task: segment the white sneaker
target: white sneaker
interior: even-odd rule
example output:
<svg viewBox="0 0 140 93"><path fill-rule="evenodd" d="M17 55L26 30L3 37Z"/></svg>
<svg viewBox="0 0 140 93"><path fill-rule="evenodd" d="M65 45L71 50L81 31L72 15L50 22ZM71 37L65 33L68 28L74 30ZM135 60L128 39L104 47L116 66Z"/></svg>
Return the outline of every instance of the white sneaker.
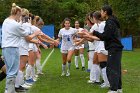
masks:
<svg viewBox="0 0 140 93"><path fill-rule="evenodd" d="M87 83L91 84L95 82L94 80L88 80Z"/></svg>
<svg viewBox="0 0 140 93"><path fill-rule="evenodd" d="M65 74L65 72L62 72L61 76L64 76Z"/></svg>
<svg viewBox="0 0 140 93"><path fill-rule="evenodd" d="M70 76L70 72L68 70L66 74L67 77Z"/></svg>
<svg viewBox="0 0 140 93"><path fill-rule="evenodd" d="M119 93L123 93L122 89L118 89L117 92Z"/></svg>
<svg viewBox="0 0 140 93"><path fill-rule="evenodd" d="M45 73L41 72L37 72L37 75L43 75Z"/></svg>
<svg viewBox="0 0 140 93"><path fill-rule="evenodd" d="M109 88L111 86L108 84L104 83L99 86L102 88Z"/></svg>
<svg viewBox="0 0 140 93"><path fill-rule="evenodd" d="M38 78L34 77L33 80L34 81L36 82Z"/></svg>
<svg viewBox="0 0 140 93"><path fill-rule="evenodd" d="M106 93L119 93L116 91L111 91L111 90Z"/></svg>
<svg viewBox="0 0 140 93"><path fill-rule="evenodd" d="M6 89L4 93L7 93L7 91Z"/></svg>
<svg viewBox="0 0 140 93"><path fill-rule="evenodd" d="M30 86L25 83L26 84L21 85L23 88L28 89L32 87Z"/></svg>
<svg viewBox="0 0 140 93"><path fill-rule="evenodd" d="M35 76L35 78L38 78L39 77L37 73Z"/></svg>

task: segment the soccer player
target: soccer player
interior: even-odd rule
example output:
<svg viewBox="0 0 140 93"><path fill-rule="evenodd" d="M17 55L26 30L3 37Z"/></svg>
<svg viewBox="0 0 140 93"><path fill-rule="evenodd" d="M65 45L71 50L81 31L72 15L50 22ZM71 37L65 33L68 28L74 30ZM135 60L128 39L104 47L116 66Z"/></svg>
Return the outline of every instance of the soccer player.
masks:
<svg viewBox="0 0 140 93"><path fill-rule="evenodd" d="M104 82L105 83L101 84L101 88L108 87L109 87L109 83L107 77L106 72L107 58L108 52L105 50L104 43L105 42L101 41L94 40L95 44L95 48L96 46L94 56L98 57L97 58L97 62L99 63L101 70L101 74L103 75L101 75L104 81ZM105 21L102 21L101 17L101 13L98 11L94 12L91 16L91 17L95 23L98 28L98 29L93 30L93 31L97 31L101 33L105 32L104 31L105 23Z"/></svg>
<svg viewBox="0 0 140 93"><path fill-rule="evenodd" d="M41 33L39 32L41 31L36 31L35 33L31 35L22 28L21 24L20 24L16 21L19 21L21 16L21 8L14 3L12 6L11 13L11 15L7 18L4 20L2 27L2 55L4 56L4 60L6 67L6 75L7 73L6 80L6 91L9 93L15 93L15 79L17 75L19 68L19 64L20 60L19 51L20 38L25 36L26 40L30 40L35 36Z"/></svg>
<svg viewBox="0 0 140 93"><path fill-rule="evenodd" d="M26 83L30 85L32 85L35 80L36 82L35 71L35 67L36 53L38 50L38 48L36 44L34 43L30 43L29 46L29 50L28 48L29 54L28 65L26 71ZM46 35L42 32L41 33L41 34L36 37L32 39L32 42L36 42L36 39L38 42L38 39L43 42L51 43L57 46L58 42L57 44L57 41L53 40L53 39ZM39 24L36 23L40 20L39 16L33 16L35 17L31 17L33 18L32 21L31 31L33 32L37 30L40 30L41 31L38 27Z"/></svg>
<svg viewBox="0 0 140 93"><path fill-rule="evenodd" d="M75 51L74 49L75 55L75 63L76 69L79 69L78 62L79 54L80 52L80 57L82 65L82 70L85 70L85 64L84 51L84 44L80 44L82 45L75 46ZM80 28L80 26L79 21L75 21L75 29L78 31L82 31L83 29L84 28ZM76 40L79 40L80 38L81 37L76 37Z"/></svg>
<svg viewBox="0 0 140 93"><path fill-rule="evenodd" d="M107 5L103 6L101 10L101 14L102 18L104 18L106 20L105 29L104 27L104 32L102 33L95 31L93 31L93 35L94 35L96 36L86 35L85 37L91 38L95 40L101 40L105 42L105 49L108 50L107 66L106 70L107 68L107 75L110 85L110 91L109 89L108 93L122 93L122 81L121 77L122 79L121 72L121 61L123 45L121 43L120 38L121 40L120 29L119 31L120 27L120 26L118 21L116 17L112 15L113 12L111 7Z"/></svg>
<svg viewBox="0 0 140 93"><path fill-rule="evenodd" d="M62 38L61 50L63 62L62 65L62 72L61 76L64 76L66 74L66 76L70 76L70 69L72 56L74 52L74 46L75 48L74 43L74 39L73 41L75 33L77 32L76 29L75 29L71 27L70 26L70 19L66 18L65 18L62 24L62 28L63 26L62 30L61 28L58 35L59 39L58 38L59 42ZM68 66L67 73L66 71L66 64L68 64Z"/></svg>

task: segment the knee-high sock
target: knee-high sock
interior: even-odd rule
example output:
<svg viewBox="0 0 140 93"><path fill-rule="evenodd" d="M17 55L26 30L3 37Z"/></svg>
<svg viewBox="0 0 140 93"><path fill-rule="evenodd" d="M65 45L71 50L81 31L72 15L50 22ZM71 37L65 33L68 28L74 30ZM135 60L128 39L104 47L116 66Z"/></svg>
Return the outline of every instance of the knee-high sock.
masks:
<svg viewBox="0 0 140 93"><path fill-rule="evenodd" d="M0 74L0 81L2 81L5 77L6 79L6 73L2 72Z"/></svg>
<svg viewBox="0 0 140 93"><path fill-rule="evenodd" d="M16 78L15 87L19 87L23 82L24 80L24 73L23 72L19 70Z"/></svg>
<svg viewBox="0 0 140 93"><path fill-rule="evenodd" d="M99 65L94 66L96 67L96 73L95 71L96 75L96 82L100 82L100 77L101 71Z"/></svg>
<svg viewBox="0 0 140 93"><path fill-rule="evenodd" d="M62 64L62 72L65 72L66 70L66 64Z"/></svg>
<svg viewBox="0 0 140 93"><path fill-rule="evenodd" d="M30 79L32 67L31 65L28 65L26 69L26 80Z"/></svg>
<svg viewBox="0 0 140 93"><path fill-rule="evenodd" d="M102 77L104 81L105 84L109 84L109 83L106 72L106 67L102 68L101 72L102 70Z"/></svg>
<svg viewBox="0 0 140 93"><path fill-rule="evenodd" d="M96 81L96 68L95 70L96 67L95 66L97 65L93 64L92 63L92 67L90 73L90 80L92 81Z"/></svg>
<svg viewBox="0 0 140 93"><path fill-rule="evenodd" d="M7 93L15 93L15 78L6 78L6 87Z"/></svg>
<svg viewBox="0 0 140 93"><path fill-rule="evenodd" d="M31 78L34 78L35 76L35 67L34 65L31 69Z"/></svg>
<svg viewBox="0 0 140 93"><path fill-rule="evenodd" d="M72 62L68 62L68 71L70 71L71 63Z"/></svg>
<svg viewBox="0 0 140 93"><path fill-rule="evenodd" d="M100 70L99 65L95 64L92 64L92 67L90 73L90 80L97 82L100 82Z"/></svg>
<svg viewBox="0 0 140 93"><path fill-rule="evenodd" d="M88 65L88 69L91 70L93 62L94 52L95 51L89 51L89 58Z"/></svg>
<svg viewBox="0 0 140 93"><path fill-rule="evenodd" d="M78 67L78 57L80 56L75 56L75 66Z"/></svg>
<svg viewBox="0 0 140 93"><path fill-rule="evenodd" d="M80 54L81 64L82 62L82 67L85 67L85 59L83 54Z"/></svg>
<svg viewBox="0 0 140 93"><path fill-rule="evenodd" d="M40 59L36 59L36 63L37 73L41 73L42 72L42 68L40 63Z"/></svg>

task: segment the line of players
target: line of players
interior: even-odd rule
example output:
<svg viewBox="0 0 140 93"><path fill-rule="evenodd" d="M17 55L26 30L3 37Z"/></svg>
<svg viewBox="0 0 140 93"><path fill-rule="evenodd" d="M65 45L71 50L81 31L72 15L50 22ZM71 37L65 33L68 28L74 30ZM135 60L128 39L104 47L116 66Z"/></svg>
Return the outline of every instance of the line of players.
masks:
<svg viewBox="0 0 140 93"><path fill-rule="evenodd" d="M62 30L61 28L58 35L59 39L55 40L44 34L40 29L43 25L44 23L42 19L38 16L33 16L35 15L30 14L28 10L24 8L20 8L20 7L14 4L13 3L10 16L4 20L2 27L2 55L4 56L4 60L6 67L6 72L7 76L6 81L6 88L5 93L15 93L15 89L17 91L25 91L25 90L30 88L31 85L35 82L37 77L35 71L35 65L36 63L37 70L37 74L42 74L40 62L41 56L41 52L39 46L41 44L44 48L48 47L41 42L46 42L57 46L62 39L61 50L63 62L62 65L62 72L61 76L64 76L66 73L66 76L70 76L70 74L71 60L74 53L75 53L75 63L76 69L79 69L78 64L78 53L80 50L80 56L82 64L82 70L85 70L85 61L83 53L84 53L84 46L83 42L88 41L89 47L89 59L90 79L87 83L100 83L100 76L102 76L104 82L101 84L101 88L108 87L110 87L110 83L111 85L113 81L109 83L106 72L107 61L108 57L108 52L105 48L104 41L98 41L100 40L97 34L97 37L92 36L91 34L95 32L104 33L106 22L102 20L101 16L101 12L98 11L90 13L86 16L86 25L84 29L79 27L79 21L75 21L75 28L70 27L70 19L66 18L64 20L62 24ZM117 93L116 89L112 90L107 93ZM117 86L117 91L119 91L118 89L121 89L121 84ZM25 81L24 83L24 72L26 66ZM68 69L66 71L66 65L68 65ZM117 58L121 58L118 56L121 54L118 54ZM123 93L121 91L118 93ZM28 66L27 64L28 61Z"/></svg>

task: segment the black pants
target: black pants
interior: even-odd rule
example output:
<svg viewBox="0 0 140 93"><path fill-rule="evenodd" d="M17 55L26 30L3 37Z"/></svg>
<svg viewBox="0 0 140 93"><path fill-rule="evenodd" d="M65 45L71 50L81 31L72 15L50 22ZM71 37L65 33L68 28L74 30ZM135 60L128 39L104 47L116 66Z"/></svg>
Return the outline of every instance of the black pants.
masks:
<svg viewBox="0 0 140 93"><path fill-rule="evenodd" d="M107 75L110 85L110 90L114 91L118 91L117 90L122 88L121 72L121 64L122 50L117 50L117 51L113 49L114 50L108 50L109 54L108 53L107 67Z"/></svg>

